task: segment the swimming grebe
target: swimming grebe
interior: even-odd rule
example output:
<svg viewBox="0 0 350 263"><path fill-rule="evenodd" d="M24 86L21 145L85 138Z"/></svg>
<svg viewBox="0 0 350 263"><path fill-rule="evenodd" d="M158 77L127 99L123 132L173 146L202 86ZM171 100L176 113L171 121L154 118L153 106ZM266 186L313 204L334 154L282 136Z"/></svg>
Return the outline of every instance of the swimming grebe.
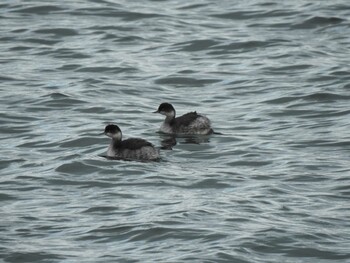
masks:
<svg viewBox="0 0 350 263"><path fill-rule="evenodd" d="M183 115L179 117L175 117L176 113L174 108L171 104L167 103L163 103L159 105L159 109L153 113L159 113L166 116L166 117L160 128L160 131L165 133L172 134L200 134L205 135L214 133L212 127L211 129L211 124L210 120L206 117L195 112L190 112Z"/></svg>
<svg viewBox="0 0 350 263"><path fill-rule="evenodd" d="M107 156L112 157L129 160L157 160L160 158L159 151L149 142L143 139L137 138L130 138L122 141L122 133L119 127L113 124L110 124L105 127L104 134L112 139L107 151Z"/></svg>

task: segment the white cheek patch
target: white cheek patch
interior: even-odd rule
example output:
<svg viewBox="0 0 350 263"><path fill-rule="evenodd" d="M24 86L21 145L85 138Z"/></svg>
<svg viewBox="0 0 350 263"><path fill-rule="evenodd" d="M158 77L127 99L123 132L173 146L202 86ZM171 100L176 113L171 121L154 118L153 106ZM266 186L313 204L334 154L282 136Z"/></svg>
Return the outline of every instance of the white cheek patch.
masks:
<svg viewBox="0 0 350 263"><path fill-rule="evenodd" d="M116 133L111 136L116 140L121 140L122 136L123 135L119 132Z"/></svg>
<svg viewBox="0 0 350 263"><path fill-rule="evenodd" d="M164 115L168 117L174 117L175 115L174 111L166 112L168 111L162 111L160 112L163 116Z"/></svg>

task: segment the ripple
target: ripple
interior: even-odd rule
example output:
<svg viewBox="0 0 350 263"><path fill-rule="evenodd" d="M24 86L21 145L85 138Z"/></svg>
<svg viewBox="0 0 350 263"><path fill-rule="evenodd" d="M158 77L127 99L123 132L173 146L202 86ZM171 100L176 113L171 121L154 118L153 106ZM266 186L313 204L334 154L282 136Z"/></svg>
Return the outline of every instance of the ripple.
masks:
<svg viewBox="0 0 350 263"><path fill-rule="evenodd" d="M144 41L146 41L146 39L141 37L135 36L126 36L124 37L120 37L114 38L114 42L122 43L126 44L124 43L135 43L139 44L143 42ZM109 38L113 38L111 35ZM108 40L108 37L107 38Z"/></svg>
<svg viewBox="0 0 350 263"><path fill-rule="evenodd" d="M62 66L56 69L59 69L57 70L70 71L75 70L81 67L81 65L79 64L67 64ZM76 57L75 55L74 57Z"/></svg>
<svg viewBox="0 0 350 263"><path fill-rule="evenodd" d="M332 93L322 92L318 92L312 94L297 96L293 96L281 97L274 99L264 101L265 103L272 104L282 104L296 101L305 100L303 101L328 102L332 102L342 100L350 100L350 96Z"/></svg>
<svg viewBox="0 0 350 263"><path fill-rule="evenodd" d="M177 8L180 10L195 9L196 9L208 6L209 4L204 3L202 4L187 4L183 6Z"/></svg>
<svg viewBox="0 0 350 263"><path fill-rule="evenodd" d="M0 202L5 201L10 201L18 199L14 196L2 193L0 193Z"/></svg>
<svg viewBox="0 0 350 263"><path fill-rule="evenodd" d="M9 49L12 51L20 51L29 50L33 49L33 47L25 46L16 46Z"/></svg>
<svg viewBox="0 0 350 263"><path fill-rule="evenodd" d="M18 79L8 76L0 75L0 80L3 81L14 81L18 80Z"/></svg>
<svg viewBox="0 0 350 263"><path fill-rule="evenodd" d="M229 162L228 165L236 167L234 166L262 166L269 165L273 163L272 161L236 161L232 162Z"/></svg>
<svg viewBox="0 0 350 263"><path fill-rule="evenodd" d="M215 45L216 45L220 43L217 41L212 40L208 39L203 39L205 40L196 40L179 43L173 46L176 47L181 47L179 50L191 52L198 51L206 50Z"/></svg>
<svg viewBox="0 0 350 263"><path fill-rule="evenodd" d="M232 51L239 52L246 52L257 49L258 48L265 48L270 47L276 45L275 41L246 41L242 42L236 42L228 44L221 45L217 45L213 48L211 49L214 51L210 51L209 54L216 55L228 54L232 52Z"/></svg>
<svg viewBox="0 0 350 263"><path fill-rule="evenodd" d="M63 107L70 107L73 105L80 105L85 103L85 101L80 100L72 98L71 97L67 95L62 93L55 92L44 96L42 97L44 98L49 98L44 101L39 102L38 104L47 106L48 107L58 108Z"/></svg>
<svg viewBox="0 0 350 263"><path fill-rule="evenodd" d="M54 35L56 37L73 36L78 35L78 32L75 30L68 28L50 28L46 29L39 29L34 31L35 33L44 34Z"/></svg>
<svg viewBox="0 0 350 263"><path fill-rule="evenodd" d="M96 137L89 137L85 136L77 139L74 139L62 142L60 145L60 147L69 148L75 147L79 147L90 146L95 144L101 140L96 139Z"/></svg>
<svg viewBox="0 0 350 263"><path fill-rule="evenodd" d="M65 258L57 254L48 253L42 252L15 252L4 256L4 260L7 262L35 262L44 261L61 260Z"/></svg>
<svg viewBox="0 0 350 263"><path fill-rule="evenodd" d="M102 207L92 207L84 211L83 212L83 213L104 214L107 212L108 213L114 212L115 211L119 209L117 207L109 206L104 206Z"/></svg>
<svg viewBox="0 0 350 263"><path fill-rule="evenodd" d="M117 18L121 18L126 21L135 21L144 19L157 18L162 17L165 15L154 13L133 12L131 11L124 11L114 8L81 8L69 13L72 15L83 16L90 15L95 16L110 17Z"/></svg>
<svg viewBox="0 0 350 263"><path fill-rule="evenodd" d="M95 166L91 165L85 164L82 162L76 161L74 161L70 163L66 163L59 166L56 169L57 172L67 174L76 174L80 175L93 173L99 171L99 168Z"/></svg>
<svg viewBox="0 0 350 263"><path fill-rule="evenodd" d="M39 5L35 6L26 8L17 8L11 12L14 12L26 14L46 14L58 12L63 11L64 9L55 5Z"/></svg>
<svg viewBox="0 0 350 263"><path fill-rule="evenodd" d="M261 12L257 11L244 11L240 10L241 11L230 12L228 12L212 15L214 17L225 19L239 20L243 20L248 19L255 18L261 14Z"/></svg>
<svg viewBox="0 0 350 263"><path fill-rule="evenodd" d="M349 259L350 255L350 253L345 253L347 252L341 253L335 252L327 249L321 250L322 249L297 247L296 248L287 250L287 255L291 257L306 257L320 259L327 259L338 260Z"/></svg>
<svg viewBox="0 0 350 263"><path fill-rule="evenodd" d="M0 39L5 56L1 58L0 91L0 133L2 149L0 188L1 216L0 255L7 262L144 262L312 262L345 261L349 260L347 207L350 195L349 182L349 113L349 30L347 2L260 1L256 0L240 2L202 0L195 2L167 1L110 1L106 0L47 2L17 0L1 3L2 34ZM161 149L162 161L153 163L128 162L104 159L107 139L99 135L104 124L118 121L128 137L144 137L168 150ZM207 114L223 135L170 137L156 134L162 117L150 114L164 100L179 105L179 114L192 110Z"/></svg>
<svg viewBox="0 0 350 263"><path fill-rule="evenodd" d="M195 86L200 87L198 86L203 86L221 81L218 79L201 79L185 77L174 77L168 76L170 77L160 78L156 80L155 81L156 84L167 84L171 85L190 86Z"/></svg>
<svg viewBox="0 0 350 263"><path fill-rule="evenodd" d="M189 186L188 187L192 189L199 188L199 189L212 188L224 188L231 187L231 185L227 183L221 182L220 180L212 179L206 179L198 182L194 183Z"/></svg>
<svg viewBox="0 0 350 263"><path fill-rule="evenodd" d="M27 39L22 39L23 42L31 43L36 44L50 45L48 46L54 45L60 42L60 40L53 40L38 38L25 38Z"/></svg>
<svg viewBox="0 0 350 263"><path fill-rule="evenodd" d="M36 53L39 55L44 56L51 55L55 58L66 58L79 59L83 59L90 58L91 56L87 54L83 53L73 49L63 48L59 48L55 50L48 50ZM72 64L68 64L70 65L63 65L62 68L67 67ZM79 66L81 66L80 63Z"/></svg>
<svg viewBox="0 0 350 263"><path fill-rule="evenodd" d="M129 67L82 67L78 69L77 68L76 72L85 72L89 73L96 72L100 72L117 73L130 73L136 71L137 71L137 69Z"/></svg>
<svg viewBox="0 0 350 263"><path fill-rule="evenodd" d="M344 22L345 20L338 17L325 17L316 16L312 17L303 21L303 22L293 25L292 28L299 29L311 29L319 27L329 26L330 25L335 25Z"/></svg>

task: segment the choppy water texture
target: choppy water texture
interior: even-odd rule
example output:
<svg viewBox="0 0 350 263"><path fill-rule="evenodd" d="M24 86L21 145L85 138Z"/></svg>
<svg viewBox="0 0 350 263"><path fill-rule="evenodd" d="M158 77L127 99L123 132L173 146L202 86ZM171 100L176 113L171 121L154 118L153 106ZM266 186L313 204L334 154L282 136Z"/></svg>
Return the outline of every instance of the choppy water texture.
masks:
<svg viewBox="0 0 350 263"><path fill-rule="evenodd" d="M106 1L102 0L80 1L5 1L0 3L0 80L1 155L0 200L0 258L5 262L282 262L350 262L350 125L350 5L348 0L320 1L208 1ZM195 110L211 118L215 130L223 134L206 137L177 138L174 148L161 151L162 161L154 163L130 162L104 159L109 140L101 134L105 124L113 122L120 126L125 137L143 137L159 147L170 139L157 133L163 117L152 113L164 100L173 103L179 114Z"/></svg>

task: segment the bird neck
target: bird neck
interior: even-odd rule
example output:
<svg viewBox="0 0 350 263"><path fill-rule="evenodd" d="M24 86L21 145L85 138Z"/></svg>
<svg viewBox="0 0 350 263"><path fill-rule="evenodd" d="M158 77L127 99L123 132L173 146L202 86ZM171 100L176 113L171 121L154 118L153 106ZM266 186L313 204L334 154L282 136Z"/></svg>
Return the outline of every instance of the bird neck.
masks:
<svg viewBox="0 0 350 263"><path fill-rule="evenodd" d="M165 121L165 123L171 123L175 118L175 113L176 115L175 111L172 111L168 113L164 116L166 116Z"/></svg>

